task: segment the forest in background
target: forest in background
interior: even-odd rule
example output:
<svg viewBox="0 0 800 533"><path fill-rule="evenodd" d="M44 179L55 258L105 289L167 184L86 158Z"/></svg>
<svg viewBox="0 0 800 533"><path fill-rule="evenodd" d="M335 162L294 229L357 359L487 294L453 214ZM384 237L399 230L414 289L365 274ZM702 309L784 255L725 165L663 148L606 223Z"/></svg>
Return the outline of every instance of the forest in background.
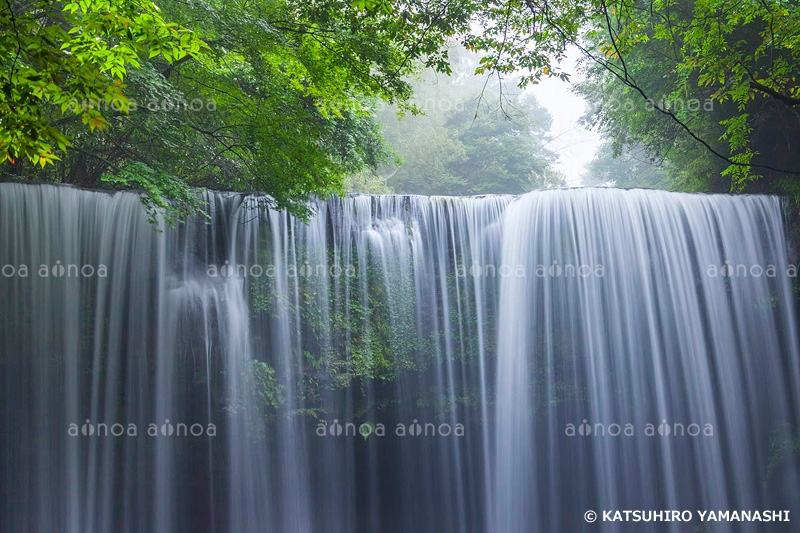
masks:
<svg viewBox="0 0 800 533"><path fill-rule="evenodd" d="M430 69L410 79L419 113L404 115L398 106L383 106L375 116L382 127L382 133L392 155L376 172L363 173L347 181L347 189L359 192L440 195L520 194L531 190L566 185L565 177L553 168L558 155L547 146L553 140L550 133L552 118L531 93L522 93L513 83L501 86L493 77L481 77L474 74L481 57L457 45L447 47L451 73L445 75Z"/></svg>
<svg viewBox="0 0 800 533"><path fill-rule="evenodd" d="M573 86L589 105L583 121L603 134L604 143L590 167L586 183L696 191L800 194L800 154L794 145L800 134L800 5L782 0L578 0L315 0L301 3L273 0L223 2L212 0L89 0L73 1L9 0L0 7L2 66L0 101L0 179L68 183L86 187L141 190L146 207L176 219L201 209L194 187L268 194L272 205L302 215L311 196L325 197L349 190L429 194L517 193L564 183L553 168L556 156L548 147L549 116L523 89L548 77L570 78L560 64L569 48L579 50L586 79Z"/></svg>

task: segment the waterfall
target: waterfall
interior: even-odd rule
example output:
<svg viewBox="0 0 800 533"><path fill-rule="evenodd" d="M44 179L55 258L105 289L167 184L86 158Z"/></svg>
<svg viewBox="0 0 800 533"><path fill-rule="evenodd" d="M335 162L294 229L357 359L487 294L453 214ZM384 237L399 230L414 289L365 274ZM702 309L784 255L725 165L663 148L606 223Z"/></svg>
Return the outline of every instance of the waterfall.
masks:
<svg viewBox="0 0 800 533"><path fill-rule="evenodd" d="M791 472L780 489L767 477L765 465L784 425L797 428L799 379L796 324L780 204L777 198L690 195L637 190L626 192L600 189L529 194L511 205L506 213L502 249L503 263L544 266L548 275L505 278L501 281L497 378L494 531L528 531L526 524L536 524L544 531L572 530L586 509L765 509L789 507L797 495L797 469L793 456L784 465ZM568 264L584 266L587 276L551 275ZM658 531L684 531L686 526L676 522L659 526ZM574 437L565 436L567 423L575 425ZM691 430L697 437L680 435Z"/></svg>
<svg viewBox="0 0 800 533"><path fill-rule="evenodd" d="M262 197L206 192L207 214L175 226L149 219L136 194L89 191L63 186L4 183L0 185L0 461L0 530L14 532L170 532L442 531L463 532L627 531L652 525L586 520L587 510L691 510L698 526L698 510L800 510L800 367L795 303L796 273L789 255L782 200L771 196L695 195L642 190L576 189L469 198L355 195L315 202L308 221L265 207ZM768 523L721 524L724 530L770 531ZM656 523L657 531L687 531L685 522Z"/></svg>

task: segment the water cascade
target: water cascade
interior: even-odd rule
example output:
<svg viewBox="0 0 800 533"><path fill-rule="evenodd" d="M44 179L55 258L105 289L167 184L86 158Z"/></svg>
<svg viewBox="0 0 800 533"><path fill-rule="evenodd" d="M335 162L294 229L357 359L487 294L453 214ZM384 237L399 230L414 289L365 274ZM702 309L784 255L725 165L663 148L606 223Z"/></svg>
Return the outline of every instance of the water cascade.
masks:
<svg viewBox="0 0 800 533"><path fill-rule="evenodd" d="M585 520L587 510L786 509L800 518L799 442L800 366L794 291L796 276L788 249L781 198L593 189L553 190L512 197L349 196L316 203L308 222L265 207L259 197L206 192L207 214L174 227L148 217L135 194L88 191L62 186L0 183L0 490L0 530L12 532L396 532L626 531L632 524ZM758 523L736 523L723 530L778 530ZM686 524L668 521L652 530L687 531Z"/></svg>

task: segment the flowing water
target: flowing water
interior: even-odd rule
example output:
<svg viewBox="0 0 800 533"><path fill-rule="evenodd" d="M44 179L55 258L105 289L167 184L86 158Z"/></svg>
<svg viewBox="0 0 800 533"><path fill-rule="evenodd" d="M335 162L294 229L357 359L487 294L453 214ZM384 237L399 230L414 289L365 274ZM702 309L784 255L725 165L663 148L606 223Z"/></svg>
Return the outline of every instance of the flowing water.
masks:
<svg viewBox="0 0 800 533"><path fill-rule="evenodd" d="M697 524L697 510L800 510L799 434L800 374L794 283L780 199L597 189L554 190L513 197L440 198L357 195L318 203L308 223L261 206L257 197L207 193L208 214L174 228L149 220L135 194L84 191L68 187L0 183L0 457L0 530L14 532L123 532L490 531L688 531ZM695 523L624 524L583 519L586 510L694 510ZM776 531L776 524L733 523L719 530Z"/></svg>

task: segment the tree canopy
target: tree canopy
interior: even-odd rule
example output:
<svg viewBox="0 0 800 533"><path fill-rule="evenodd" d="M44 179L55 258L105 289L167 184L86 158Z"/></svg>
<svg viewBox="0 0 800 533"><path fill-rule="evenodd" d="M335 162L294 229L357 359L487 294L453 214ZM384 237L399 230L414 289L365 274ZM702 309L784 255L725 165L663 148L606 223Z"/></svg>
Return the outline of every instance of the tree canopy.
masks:
<svg viewBox="0 0 800 533"><path fill-rule="evenodd" d="M289 1L164 0L157 7L151 0L56 2L7 0L0 13L3 85L0 101L0 153L4 177L143 189L153 210L168 207L180 214L195 209L192 186L267 193L274 205L303 213L305 199L342 192L345 180L387 167L397 172L385 180L389 185L455 193L514 192L558 181L548 168L553 159L546 149L547 117L529 101L513 102L520 114L498 112L495 121L480 102L464 113L428 111L431 132L415 144L387 128L388 145L378 122L380 102L389 102L414 128L415 114L425 107L416 105L411 82L424 68L451 75L450 44L455 41L480 57L474 73L492 79L486 98L511 101L509 86L526 87L548 77L569 78L561 62L570 47L581 52L588 79L577 88L591 105L584 121L604 132L607 150L592 168L602 168L601 159L636 152L664 173L644 179L649 184L691 190L800 192L800 156L793 143L800 133L800 4L783 0L331 0ZM398 165L389 148L392 144L403 163Z"/></svg>
<svg viewBox="0 0 800 533"><path fill-rule="evenodd" d="M442 13L435 33L424 29L425 5L410 2L402 17L392 16L384 8L328 0L297 3L280 0L228 1L202 0L153 2L92 0L76 3L12 1L2 10L2 54L5 77L0 134L7 175L92 186L128 186L146 191L149 208L169 207L181 215L195 208L189 185L268 193L276 206L303 213L304 203L313 193L322 196L341 191L344 177L384 162L387 154L373 111L377 99L393 102L412 111L410 86L404 78L425 64L446 71L446 54L440 50L451 23L458 24L460 15L452 10Z"/></svg>

